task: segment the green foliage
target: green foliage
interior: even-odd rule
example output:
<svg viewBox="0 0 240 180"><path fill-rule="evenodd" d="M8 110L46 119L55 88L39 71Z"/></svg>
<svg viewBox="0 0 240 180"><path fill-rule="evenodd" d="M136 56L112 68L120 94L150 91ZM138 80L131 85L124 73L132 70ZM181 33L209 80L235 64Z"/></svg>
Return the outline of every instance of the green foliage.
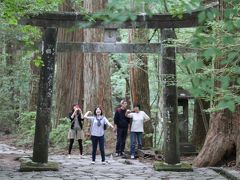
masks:
<svg viewBox="0 0 240 180"><path fill-rule="evenodd" d="M61 119L60 120L60 124L55 128L53 128L50 134L50 138L51 146L61 148L66 148L69 142L67 138L70 127L70 120L67 118L63 118ZM86 140L84 141L83 142L83 146L87 146L87 145L91 144L91 140Z"/></svg>
<svg viewBox="0 0 240 180"><path fill-rule="evenodd" d="M19 56L19 59L14 59L13 63L12 64L8 64L6 63L10 60L8 58L8 54L2 54L2 57L0 57L0 74L2 78L0 80L1 87L0 92L0 113L1 117L0 121L1 123L5 122L4 124L7 122L11 122L9 126L7 127L13 127L16 123L16 119L20 113L25 111L27 107L28 102L29 84L30 75L29 70L29 59L30 61L32 55L28 52L25 53L20 54L22 55L14 54L11 55L13 56Z"/></svg>
<svg viewBox="0 0 240 180"><path fill-rule="evenodd" d="M38 55L38 57L37 55L35 59L33 59L34 64L36 67L40 67L44 66L44 63L41 57Z"/></svg>
<svg viewBox="0 0 240 180"><path fill-rule="evenodd" d="M18 122L17 134L19 134L18 139L18 145L25 145L32 144L34 139L35 130L35 126L36 112L24 112L20 114L17 120Z"/></svg>
<svg viewBox="0 0 240 180"><path fill-rule="evenodd" d="M13 0L4 0L0 2L0 38L1 42L0 49L1 49L0 56L0 76L4 78L0 79L1 90L0 91L0 113L1 117L0 121L1 125L1 129L13 129L16 124L16 120L21 113L27 111L29 90L29 81L31 77L32 79L29 69L29 62L35 58L33 58L36 47L36 45L40 38L41 34L38 28L30 26L22 26L18 24L18 20L23 16L29 13L35 13L37 14L43 11L50 11L57 10L58 4L62 1L60 0ZM36 56L34 61L36 65L40 66L42 65L42 61L40 57Z"/></svg>
<svg viewBox="0 0 240 180"><path fill-rule="evenodd" d="M112 65L111 70L112 68L111 75L112 94L113 108L115 108L119 105L119 101L125 97L126 83L126 79L130 78L129 77L128 70L128 58L126 54L114 54L110 56L110 60Z"/></svg>
<svg viewBox="0 0 240 180"><path fill-rule="evenodd" d="M199 14L199 22L205 25L196 29L195 33L192 36L192 38L187 37L191 42L184 42L190 45L191 48L197 50L198 52L197 56L193 57L190 55L184 55L183 59L179 62L180 71L183 78L187 76L192 85L187 87L195 97L200 97L210 101L211 103L211 107L210 111L216 111L227 108L232 111L234 111L237 104L239 104L239 78L239 59L240 55L239 34L239 19L238 15L240 12L240 6L234 4L234 1L226 1L226 8L224 12L224 16L220 17L220 13L216 8ZM181 86L186 87L186 83L179 83ZM222 17L224 20L217 20ZM183 70L187 68L187 72Z"/></svg>
<svg viewBox="0 0 240 180"><path fill-rule="evenodd" d="M62 118L64 119L60 119L60 123L61 122L57 127L58 128L53 128L50 134L50 139L51 145L58 147L66 147L67 145L67 137L68 131L70 127L69 119L67 118Z"/></svg>

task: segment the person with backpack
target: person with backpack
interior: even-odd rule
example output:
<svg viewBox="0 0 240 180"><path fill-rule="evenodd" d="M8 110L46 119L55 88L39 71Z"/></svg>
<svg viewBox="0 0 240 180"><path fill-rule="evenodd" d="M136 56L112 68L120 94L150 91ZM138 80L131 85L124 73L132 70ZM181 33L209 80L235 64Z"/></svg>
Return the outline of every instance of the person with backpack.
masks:
<svg viewBox="0 0 240 180"><path fill-rule="evenodd" d="M92 143L92 164L95 164L97 147L97 146L99 142L99 147L101 154L102 164L106 164L105 160L105 156L104 137L104 125L107 125L113 128L113 126L103 114L102 110L100 107L96 107L93 113L93 116L89 116L90 113L91 115L91 111L86 112L86 113L84 116L84 118L90 121L90 131Z"/></svg>
<svg viewBox="0 0 240 180"><path fill-rule="evenodd" d="M79 105L78 104L74 104L72 107L72 111L68 114L70 115L68 116L71 122L71 128L69 130L68 134L68 138L70 141L69 147L68 150L68 158L72 157L71 156L71 152L74 141L74 139L78 141L79 145L80 155L80 157L82 157L83 151L83 145L82 145L84 137L83 126L84 117L83 116L82 111Z"/></svg>
<svg viewBox="0 0 240 180"><path fill-rule="evenodd" d="M130 120L129 118L125 116L126 112L127 103L125 100L121 100L120 104L120 108L117 108L117 109L114 116L114 131L115 131L117 135L116 150L116 156L122 156L124 153L126 141L127 136L130 122Z"/></svg>

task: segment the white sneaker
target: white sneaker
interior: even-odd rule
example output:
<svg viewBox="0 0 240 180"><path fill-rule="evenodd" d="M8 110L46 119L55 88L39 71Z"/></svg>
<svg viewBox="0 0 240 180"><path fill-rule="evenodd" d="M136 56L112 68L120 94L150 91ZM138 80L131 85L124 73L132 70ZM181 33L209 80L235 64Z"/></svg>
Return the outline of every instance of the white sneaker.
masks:
<svg viewBox="0 0 240 180"><path fill-rule="evenodd" d="M135 158L134 155L131 155L131 159L134 159Z"/></svg>
<svg viewBox="0 0 240 180"><path fill-rule="evenodd" d="M106 162L104 161L101 163L104 165L106 165Z"/></svg>
<svg viewBox="0 0 240 180"><path fill-rule="evenodd" d="M70 153L68 156L69 160L71 157Z"/></svg>
<svg viewBox="0 0 240 180"><path fill-rule="evenodd" d="M83 153L82 156L80 153L80 159L84 158L84 157Z"/></svg>
<svg viewBox="0 0 240 180"><path fill-rule="evenodd" d="M95 161L92 161L91 164L95 164Z"/></svg>

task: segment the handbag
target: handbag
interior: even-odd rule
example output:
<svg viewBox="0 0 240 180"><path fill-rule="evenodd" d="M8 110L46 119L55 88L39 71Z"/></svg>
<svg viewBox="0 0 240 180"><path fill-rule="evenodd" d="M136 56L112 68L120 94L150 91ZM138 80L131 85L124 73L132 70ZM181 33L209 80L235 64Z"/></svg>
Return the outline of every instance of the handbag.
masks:
<svg viewBox="0 0 240 180"><path fill-rule="evenodd" d="M108 129L107 128L107 124L104 124L104 130Z"/></svg>

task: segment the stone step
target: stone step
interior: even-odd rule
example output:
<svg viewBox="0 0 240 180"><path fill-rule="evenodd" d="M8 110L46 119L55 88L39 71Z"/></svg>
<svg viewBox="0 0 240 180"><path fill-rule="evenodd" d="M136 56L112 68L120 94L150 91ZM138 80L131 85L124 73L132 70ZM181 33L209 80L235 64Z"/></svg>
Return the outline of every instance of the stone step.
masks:
<svg viewBox="0 0 240 180"><path fill-rule="evenodd" d="M183 155L187 155L185 156L189 155L187 156L193 155L197 155L198 154L194 145L190 143L180 143L180 154Z"/></svg>

